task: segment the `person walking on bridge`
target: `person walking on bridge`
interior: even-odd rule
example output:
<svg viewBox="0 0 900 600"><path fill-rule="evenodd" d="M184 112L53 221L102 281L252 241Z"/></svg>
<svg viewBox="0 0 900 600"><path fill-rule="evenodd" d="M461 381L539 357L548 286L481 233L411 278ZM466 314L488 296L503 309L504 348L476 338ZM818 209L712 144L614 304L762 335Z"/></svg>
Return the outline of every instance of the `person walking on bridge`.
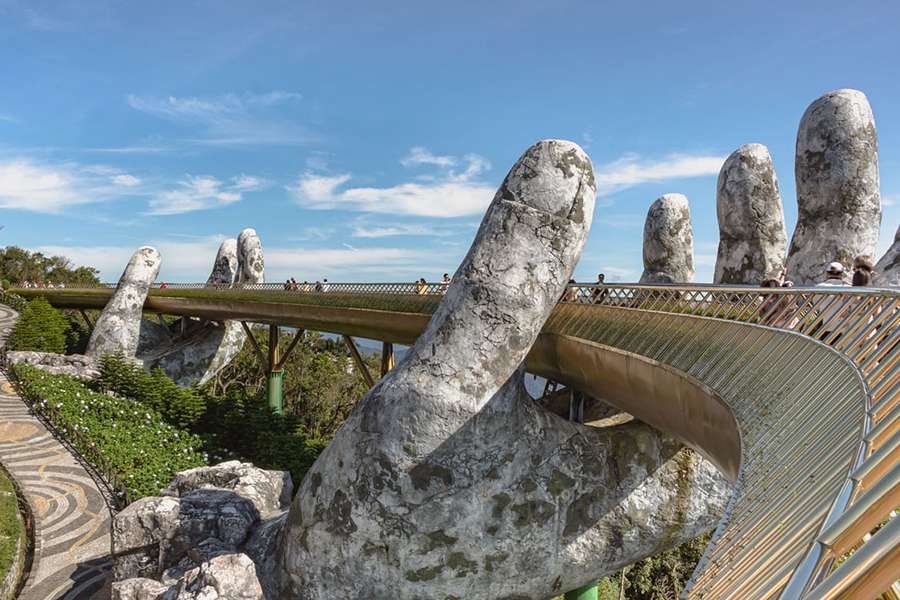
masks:
<svg viewBox="0 0 900 600"><path fill-rule="evenodd" d="M821 340L827 340L831 335L835 326L834 322L840 315L846 315L846 311L840 310L845 302L841 297L827 296L820 301L826 305L821 314L819 326L811 333ZM830 263L826 270L826 279L822 282L818 283L816 287L850 287L844 278L845 274L845 269L842 263L836 261ZM835 342L840 338L839 334L831 343Z"/></svg>

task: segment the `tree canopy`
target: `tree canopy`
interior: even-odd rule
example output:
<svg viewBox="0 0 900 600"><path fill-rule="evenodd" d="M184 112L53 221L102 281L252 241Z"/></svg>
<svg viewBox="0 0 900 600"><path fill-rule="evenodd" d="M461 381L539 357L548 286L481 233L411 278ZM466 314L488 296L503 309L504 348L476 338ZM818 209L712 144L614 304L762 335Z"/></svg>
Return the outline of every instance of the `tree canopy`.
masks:
<svg viewBox="0 0 900 600"><path fill-rule="evenodd" d="M38 283L49 283L82 284L99 283L99 270L89 266L75 266L69 258L62 256L47 256L40 252L34 252L15 246L8 246L0 249L0 279L16 284L26 281Z"/></svg>

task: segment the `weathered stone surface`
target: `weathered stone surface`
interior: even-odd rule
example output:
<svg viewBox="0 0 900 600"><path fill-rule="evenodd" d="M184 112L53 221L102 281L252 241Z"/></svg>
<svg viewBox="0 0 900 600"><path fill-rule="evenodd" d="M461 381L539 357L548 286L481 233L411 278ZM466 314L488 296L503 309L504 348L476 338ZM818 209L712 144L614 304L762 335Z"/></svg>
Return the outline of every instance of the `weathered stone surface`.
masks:
<svg viewBox="0 0 900 600"><path fill-rule="evenodd" d="M89 342L86 354L93 357L99 357L104 354L119 354L126 357L134 357L138 346L140 325L143 305L150 287L158 275L160 264L160 256L157 250L151 247L142 247L132 256L118 283L116 290L97 320Z"/></svg>
<svg viewBox="0 0 900 600"><path fill-rule="evenodd" d="M155 580L147 578L133 578L117 582L112 584L111 595L111 600L168 600L165 595L169 587Z"/></svg>
<svg viewBox="0 0 900 600"><path fill-rule="evenodd" d="M264 596L256 574L254 565L250 558L243 554L228 554L215 557L203 563L198 567L186 573L184 577L175 587L178 593L177 600L263 600Z"/></svg>
<svg viewBox="0 0 900 600"><path fill-rule="evenodd" d="M21 363L28 364L52 374L59 374L77 377L84 379L94 379L99 377L99 369L96 360L90 356L77 354L63 355L51 353L27 351L13 351L7 353L7 360L11 365Z"/></svg>
<svg viewBox="0 0 900 600"><path fill-rule="evenodd" d="M307 475L292 506L280 551L284 596L311 599L353 598L442 599L546 598L584 584L623 565L707 530L715 524L731 490L715 470L672 439L639 424L600 430L565 421L539 407L525 392L521 365L570 276L586 238L593 211L594 181L589 159L574 143L548 140L531 147L509 173L488 210L474 242L428 326L401 362L367 394Z"/></svg>
<svg viewBox="0 0 900 600"><path fill-rule="evenodd" d="M191 491L212 488L230 490L251 502L260 515L264 515L289 508L293 489L290 473L283 471L265 470L254 467L251 463L242 463L238 461L229 461L213 466L195 468L177 473L168 486L162 490L162 495L179 496Z"/></svg>
<svg viewBox="0 0 900 600"><path fill-rule="evenodd" d="M216 256L213 268L207 281L207 285L223 286L230 287L234 282L238 274L239 270L238 250L237 249L238 243L236 239L226 239L221 244Z"/></svg>
<svg viewBox="0 0 900 600"><path fill-rule="evenodd" d="M694 273L692 228L688 200L684 195L670 193L660 197L651 205L645 221L643 245L643 254L644 270L639 283L689 283L693 281Z"/></svg>
<svg viewBox="0 0 900 600"><path fill-rule="evenodd" d="M240 268L236 282L243 285L263 283L265 279L264 258L260 239L255 230L251 228L246 228L240 232L237 242L238 254Z"/></svg>
<svg viewBox="0 0 900 600"><path fill-rule="evenodd" d="M181 508L180 500L175 497L147 497L134 502L117 514L113 520L112 535L112 550L114 554L119 554L160 542L176 529L179 523L179 516Z"/></svg>
<svg viewBox="0 0 900 600"><path fill-rule="evenodd" d="M136 356L142 359L148 354L171 345L172 339L172 335L168 328L158 322L147 319L142 319L139 328L139 336L138 345L136 351Z"/></svg>
<svg viewBox="0 0 900 600"><path fill-rule="evenodd" d="M142 347L141 358L149 368L159 367L176 383L185 387L205 383L211 379L234 358L242 348L245 341L245 334L237 321L226 321L223 325L207 322L184 337L155 346ZM220 246L206 285L230 287L240 274L243 264L239 256L237 239L225 239ZM244 253L240 254L253 263L248 266L248 282L259 283L264 281L262 250L259 240L251 228L242 232Z"/></svg>
<svg viewBox="0 0 900 600"><path fill-rule="evenodd" d="M788 260L788 277L800 285L814 284L824 280L826 267L832 261L839 261L849 270L856 255L875 255L881 220L876 128L871 109L864 93L851 89L840 89L826 94L811 104L803 115L797 135L795 169L798 206L798 220L791 242Z"/></svg>
<svg viewBox="0 0 900 600"><path fill-rule="evenodd" d="M896 287L900 286L900 227L898 227L893 244L875 266L875 272L874 285L880 287Z"/></svg>
<svg viewBox="0 0 900 600"><path fill-rule="evenodd" d="M759 285L764 279L779 277L785 265L787 240L781 196L773 164L767 148L760 144L748 144L742 146L729 156L721 168L717 184L717 212L720 237L714 279L716 284L748 284Z"/></svg>

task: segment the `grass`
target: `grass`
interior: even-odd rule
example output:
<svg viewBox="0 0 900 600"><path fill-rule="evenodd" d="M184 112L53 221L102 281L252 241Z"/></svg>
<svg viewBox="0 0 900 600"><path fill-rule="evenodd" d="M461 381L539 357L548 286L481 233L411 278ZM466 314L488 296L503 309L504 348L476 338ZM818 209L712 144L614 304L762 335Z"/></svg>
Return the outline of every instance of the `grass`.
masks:
<svg viewBox="0 0 900 600"><path fill-rule="evenodd" d="M5 581L10 569L14 567L13 563L17 548L25 534L23 524L18 511L18 503L15 488L4 470L0 467L0 582Z"/></svg>

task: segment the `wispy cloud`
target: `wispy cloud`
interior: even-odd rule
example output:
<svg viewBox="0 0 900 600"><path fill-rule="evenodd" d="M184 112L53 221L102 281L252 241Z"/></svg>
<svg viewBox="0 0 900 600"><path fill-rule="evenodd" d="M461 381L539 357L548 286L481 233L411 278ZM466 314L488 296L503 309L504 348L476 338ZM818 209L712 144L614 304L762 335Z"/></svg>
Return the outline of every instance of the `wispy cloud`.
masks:
<svg viewBox="0 0 900 600"><path fill-rule="evenodd" d="M126 100L130 107L141 112L183 125L201 127L202 137L187 138L183 141L197 144L227 146L250 145L294 145L306 143L313 140L314 136L294 122L276 113L275 109L282 109L302 99L301 94L294 92L273 91L262 94L252 93L230 93L213 97L144 96L133 94L128 95Z"/></svg>
<svg viewBox="0 0 900 600"><path fill-rule="evenodd" d="M900 205L900 194L882 194L881 199L882 207L892 207Z"/></svg>
<svg viewBox="0 0 900 600"><path fill-rule="evenodd" d="M394 225L396 226L376 227L354 226L351 236L357 238L380 238L396 236L424 236L447 235L449 233L439 231L432 227L425 225Z"/></svg>
<svg viewBox="0 0 900 600"><path fill-rule="evenodd" d="M150 200L148 215L171 215L226 206L241 200L244 192L254 191L260 188L262 184L262 179L244 175L234 178L230 184L226 184L215 177L206 175L202 176L187 175L179 183L177 188L163 192Z"/></svg>
<svg viewBox="0 0 900 600"><path fill-rule="evenodd" d="M421 276L432 277L452 268L460 258L455 254L390 247L359 248L347 247L320 249L301 247L271 247L263 240L266 274L268 281L280 281L292 276L301 280L314 280L323 276L333 280L388 279L411 280ZM100 269L103 281L116 281L133 252L145 242L161 251L162 263L159 281L201 281L206 279L213 264L217 249L225 235L211 235L188 240L178 239L153 239L130 246L44 245L36 249L47 254L67 256L77 264L90 265Z"/></svg>
<svg viewBox="0 0 900 600"><path fill-rule="evenodd" d="M18 123L18 119L13 116L9 114L0 112L0 122L14 123Z"/></svg>
<svg viewBox="0 0 900 600"><path fill-rule="evenodd" d="M602 196L612 194L642 184L684 178L717 175L726 157L725 156L674 154L658 160L642 160L638 154L629 153L617 160L597 167L595 173L598 194Z"/></svg>
<svg viewBox="0 0 900 600"><path fill-rule="evenodd" d="M490 202L494 194L494 186L480 181L481 175L492 167L487 160L475 154L467 155L461 158L435 155L423 148L416 147L400 162L407 166L428 165L438 167L438 171L427 178L387 187L358 187L346 186L353 178L353 174L325 175L310 170L302 174L296 184L288 187L300 205L312 209L340 209L372 213L399 214L438 218L457 217L482 213Z"/></svg>
<svg viewBox="0 0 900 600"><path fill-rule="evenodd" d="M130 195L140 180L136 177L113 167L102 165L79 165L75 163L44 163L26 159L0 160L0 208L17 209L45 213L57 213L70 206L105 201L124 195Z"/></svg>

